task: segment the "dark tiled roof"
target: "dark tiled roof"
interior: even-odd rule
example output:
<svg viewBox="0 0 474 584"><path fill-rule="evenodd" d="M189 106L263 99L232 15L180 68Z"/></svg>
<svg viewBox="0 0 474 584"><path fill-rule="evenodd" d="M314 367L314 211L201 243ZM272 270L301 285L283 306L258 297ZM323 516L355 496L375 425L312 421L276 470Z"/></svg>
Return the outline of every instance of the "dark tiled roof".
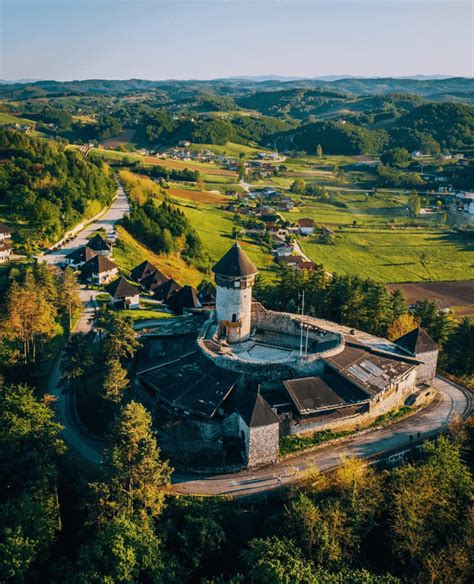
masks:
<svg viewBox="0 0 474 584"><path fill-rule="evenodd" d="M258 270L242 249L238 243L236 242L214 266L211 270L218 275L235 277L255 275Z"/></svg>
<svg viewBox="0 0 474 584"><path fill-rule="evenodd" d="M154 389L161 400L168 404L207 418L212 417L223 401L233 388L240 374L207 364L196 351L147 373L140 375L140 379L145 385Z"/></svg>
<svg viewBox="0 0 474 584"><path fill-rule="evenodd" d="M237 411L249 428L271 425L279 423L279 417L272 409L266 400L254 389L239 389L232 394L225 406L227 414Z"/></svg>
<svg viewBox="0 0 474 584"><path fill-rule="evenodd" d="M419 327L407 333L395 341L396 344L406 350L413 355L425 352L438 350L438 346L435 342L424 330Z"/></svg>
<svg viewBox="0 0 474 584"><path fill-rule="evenodd" d="M322 409L329 409L343 406L367 400L367 395L353 384L336 373L332 373L315 377L310 377L283 381L288 393L299 413L303 415L310 414Z"/></svg>
<svg viewBox="0 0 474 584"><path fill-rule="evenodd" d="M131 284L123 277L118 278L106 286L105 289L111 296L117 299L122 298L133 296L139 294L139 289L135 286Z"/></svg>
<svg viewBox="0 0 474 584"><path fill-rule="evenodd" d="M0 222L0 234L11 234L12 232L12 230L7 224Z"/></svg>
<svg viewBox="0 0 474 584"><path fill-rule="evenodd" d="M87 246L96 251L110 251L113 247L111 242L102 237L100 234L96 234L88 242Z"/></svg>
<svg viewBox="0 0 474 584"><path fill-rule="evenodd" d="M182 288L174 294L169 297L167 304L173 311L177 313L181 313L184 308L195 308L202 307L197 297L197 293L196 289L188 285Z"/></svg>
<svg viewBox="0 0 474 584"><path fill-rule="evenodd" d="M75 263L87 262L95 256L97 255L97 252L93 250L87 246L84 246L70 253L65 257L71 260Z"/></svg>
<svg viewBox="0 0 474 584"><path fill-rule="evenodd" d="M130 274L131 279L139 282L145 277L149 275L154 272L158 271L158 269L148 261L144 261L138 265L134 268L132 270Z"/></svg>
<svg viewBox="0 0 474 584"><path fill-rule="evenodd" d="M111 270L118 267L116 264L106 257L101 255L96 255L80 267L80 271L83 276L90 276L88 275L103 273Z"/></svg>
<svg viewBox="0 0 474 584"><path fill-rule="evenodd" d="M206 286L201 289L198 293L198 298L202 304L214 304L216 299L216 289L212 283L208 283Z"/></svg>
<svg viewBox="0 0 474 584"><path fill-rule="evenodd" d="M398 379L411 371L418 364L410 360L405 360L401 357L391 356L359 347L349 346L347 343L343 351L330 357L323 358L324 362L331 368L373 397L396 383Z"/></svg>
<svg viewBox="0 0 474 584"><path fill-rule="evenodd" d="M173 279L169 279L155 289L153 296L154 299L162 301L166 301L174 294L183 288Z"/></svg>
<svg viewBox="0 0 474 584"><path fill-rule="evenodd" d="M160 271L155 269L155 271L142 278L139 283L147 290L151 292L155 290L169 279Z"/></svg>

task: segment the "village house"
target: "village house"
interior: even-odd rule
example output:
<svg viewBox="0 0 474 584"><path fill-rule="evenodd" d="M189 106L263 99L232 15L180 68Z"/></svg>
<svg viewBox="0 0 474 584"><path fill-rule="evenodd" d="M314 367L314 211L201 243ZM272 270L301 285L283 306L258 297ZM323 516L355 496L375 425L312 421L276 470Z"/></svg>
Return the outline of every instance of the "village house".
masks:
<svg viewBox="0 0 474 584"><path fill-rule="evenodd" d="M81 279L84 281L96 284L103 284L112 280L118 273L118 266L107 257L102 255L96 255L80 267Z"/></svg>
<svg viewBox="0 0 474 584"><path fill-rule="evenodd" d="M142 288L150 293L155 291L159 286L168 280L168 277L163 274L160 270L156 269L155 271L141 279L140 282Z"/></svg>
<svg viewBox="0 0 474 584"><path fill-rule="evenodd" d="M197 290L189 285L186 285L178 291L170 296L166 303L170 309L177 314L182 314L184 309L197 308L202 308L202 305L198 298Z"/></svg>
<svg viewBox="0 0 474 584"><path fill-rule="evenodd" d="M154 301L155 300L166 303L170 299L172 295L179 291L182 287L174 279L170 279L165 282L156 288L152 297Z"/></svg>
<svg viewBox="0 0 474 584"><path fill-rule="evenodd" d="M133 281L137 282L141 282L142 279L159 270L156 267L148 261L144 261L133 268L130 273L130 277Z"/></svg>
<svg viewBox="0 0 474 584"><path fill-rule="evenodd" d="M0 263L3 263L9 260L11 256L12 250L10 243L0 242Z"/></svg>
<svg viewBox="0 0 474 584"><path fill-rule="evenodd" d="M119 278L111 282L105 287L105 291L111 296L111 303L113 306L125 309L135 309L140 307L139 299L140 299L139 295L140 291L137 287L131 284L123 277L119 277Z"/></svg>
<svg viewBox="0 0 474 584"><path fill-rule="evenodd" d="M6 242L6 241L11 239L12 230L7 224L3 223L0 222L0 242Z"/></svg>
<svg viewBox="0 0 474 584"><path fill-rule="evenodd" d="M315 223L313 219L307 218L302 218L298 220L298 230L301 235L312 235L314 231L315 227Z"/></svg>
<svg viewBox="0 0 474 584"><path fill-rule="evenodd" d="M99 234L95 234L89 241L87 245L90 249L94 251L103 256L111 256L112 254L113 246L112 242L109 241Z"/></svg>
<svg viewBox="0 0 474 584"><path fill-rule="evenodd" d="M78 268L91 259L97 255L97 252L92 249L86 245L75 250L68 254L65 259L66 264L67 264L74 268Z"/></svg>

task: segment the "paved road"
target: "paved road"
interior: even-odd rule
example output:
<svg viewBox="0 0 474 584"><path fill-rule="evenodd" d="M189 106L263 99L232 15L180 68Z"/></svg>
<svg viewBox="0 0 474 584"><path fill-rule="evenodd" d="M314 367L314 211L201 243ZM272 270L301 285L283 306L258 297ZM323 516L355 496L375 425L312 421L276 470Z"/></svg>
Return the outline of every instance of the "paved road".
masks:
<svg viewBox="0 0 474 584"><path fill-rule="evenodd" d="M77 455L84 460L95 465L100 463L100 457L101 445L90 437L81 426L77 418L73 396L69 391L66 385L61 381L60 362L60 357L54 366L48 386L48 393L56 397L55 407L58 420L64 427L63 436L73 453ZM117 197L111 206L100 219L90 224L73 239L63 246L61 250L46 254L39 258L51 264L61 263L67 254L85 244L89 236L100 228L104 228L109 236L113 231L115 223L129 211L129 204L123 188L119 185L117 191ZM101 291L87 290L81 286L79 292L82 303L82 310L73 332L88 332L91 327L91 319L93 315L95 306L95 296Z"/></svg>
<svg viewBox="0 0 474 584"><path fill-rule="evenodd" d="M51 264L60 263L64 261L66 255L72 251L86 244L88 239L93 233L99 229L104 229L108 237L113 233L115 223L124 216L123 215L129 211L129 204L125 192L120 184L117 190L117 196L109 209L104 214L101 218L91 223L80 232L69 242L63 245L61 249L45 254L40 258Z"/></svg>

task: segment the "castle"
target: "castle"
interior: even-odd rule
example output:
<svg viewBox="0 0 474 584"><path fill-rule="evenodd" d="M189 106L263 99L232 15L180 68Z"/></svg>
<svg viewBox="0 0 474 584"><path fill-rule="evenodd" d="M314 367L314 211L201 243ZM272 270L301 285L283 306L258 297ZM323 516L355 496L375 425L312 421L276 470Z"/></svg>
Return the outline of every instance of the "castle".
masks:
<svg viewBox="0 0 474 584"><path fill-rule="evenodd" d="M268 464L277 460L281 435L337 428L370 420L410 400L414 402L430 391L429 386L436 373L438 347L424 331L418 328L393 342L328 321L296 314L268 310L252 299L252 289L258 270L236 242L213 268L216 285L216 307L204 319L185 319L184 328L149 334L145 352L152 365L138 374L143 397L155 413L164 452L179 466L222 471ZM199 323L199 330L193 330L192 324Z"/></svg>

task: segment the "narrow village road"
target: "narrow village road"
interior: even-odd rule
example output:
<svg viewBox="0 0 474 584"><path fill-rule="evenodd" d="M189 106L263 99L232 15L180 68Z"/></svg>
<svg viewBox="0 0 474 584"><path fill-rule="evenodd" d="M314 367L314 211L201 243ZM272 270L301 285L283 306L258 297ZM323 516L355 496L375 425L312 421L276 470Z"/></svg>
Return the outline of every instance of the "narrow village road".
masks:
<svg viewBox="0 0 474 584"><path fill-rule="evenodd" d="M73 394L62 380L60 368L60 358L58 358L53 368L49 382L47 392L56 398L55 407L57 419L64 427L62 436L72 451L82 459L95 465L100 464L100 457L101 445L88 435L77 418ZM122 186L118 184L117 196L111 206L100 219L93 222L59 250L44 255L40 259L51 264L57 264L63 262L67 254L87 243L87 238L99 229L105 229L107 235L111 235L114 230L115 223L123 217L129 210L129 203ZM87 290L82 285L78 291L82 302L81 314L72 333L85 332L90 331L95 305L95 296L101 291Z"/></svg>

